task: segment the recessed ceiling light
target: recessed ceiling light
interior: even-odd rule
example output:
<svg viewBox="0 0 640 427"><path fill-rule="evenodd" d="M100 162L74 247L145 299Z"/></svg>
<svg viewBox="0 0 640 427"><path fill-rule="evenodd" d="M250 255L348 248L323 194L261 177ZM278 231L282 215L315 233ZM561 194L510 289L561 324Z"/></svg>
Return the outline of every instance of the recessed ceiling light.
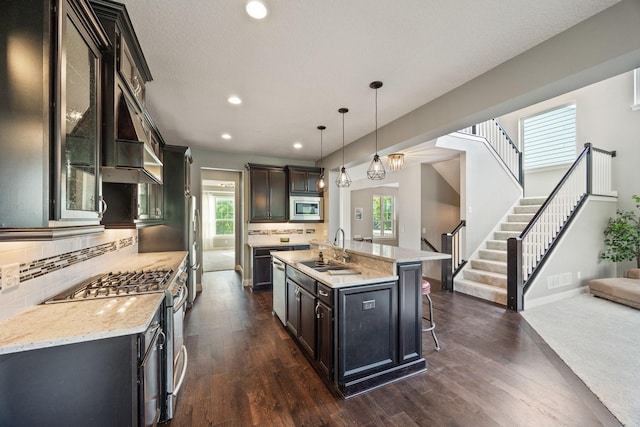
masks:
<svg viewBox="0 0 640 427"><path fill-rule="evenodd" d="M300 149L302 148L302 144L299 142L297 142L293 144L293 147L296 149Z"/></svg>
<svg viewBox="0 0 640 427"><path fill-rule="evenodd" d="M227 140L231 139L231 135L227 133L224 133L220 136L224 139Z"/></svg>
<svg viewBox="0 0 640 427"><path fill-rule="evenodd" d="M266 17L267 13L267 9L265 5L262 1L256 0L252 0L247 3L246 7L246 11L252 18L257 19L262 19Z"/></svg>
<svg viewBox="0 0 640 427"><path fill-rule="evenodd" d="M237 105L242 103L242 100L237 96L233 95L228 98L228 102L232 104Z"/></svg>

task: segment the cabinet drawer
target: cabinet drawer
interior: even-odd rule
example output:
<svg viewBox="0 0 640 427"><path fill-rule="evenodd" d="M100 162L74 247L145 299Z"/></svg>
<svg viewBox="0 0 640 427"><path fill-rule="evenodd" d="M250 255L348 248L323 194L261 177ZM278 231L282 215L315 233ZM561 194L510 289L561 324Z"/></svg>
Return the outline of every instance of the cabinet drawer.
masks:
<svg viewBox="0 0 640 427"><path fill-rule="evenodd" d="M333 289L321 283L317 283L317 298L324 303L330 307L334 306L333 305Z"/></svg>
<svg viewBox="0 0 640 427"><path fill-rule="evenodd" d="M314 295L316 294L316 281L312 278L294 268L287 265L286 269L286 273L287 277L309 292Z"/></svg>

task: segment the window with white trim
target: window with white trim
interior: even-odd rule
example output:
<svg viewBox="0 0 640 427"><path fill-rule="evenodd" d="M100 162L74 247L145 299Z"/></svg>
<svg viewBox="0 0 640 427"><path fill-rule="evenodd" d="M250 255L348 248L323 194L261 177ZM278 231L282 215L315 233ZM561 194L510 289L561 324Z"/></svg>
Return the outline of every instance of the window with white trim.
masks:
<svg viewBox="0 0 640 427"><path fill-rule="evenodd" d="M635 69L634 72L634 104L631 108L635 111L636 111L640 110L640 69Z"/></svg>
<svg viewBox="0 0 640 427"><path fill-rule="evenodd" d="M570 163L576 159L576 110L575 103L528 117L522 120L523 143L524 153L524 169L531 169Z"/></svg>
<svg viewBox="0 0 640 427"><path fill-rule="evenodd" d="M383 238L395 238L395 233L394 220L395 216L394 209L394 196L381 196L373 195L373 230L372 232L374 237Z"/></svg>

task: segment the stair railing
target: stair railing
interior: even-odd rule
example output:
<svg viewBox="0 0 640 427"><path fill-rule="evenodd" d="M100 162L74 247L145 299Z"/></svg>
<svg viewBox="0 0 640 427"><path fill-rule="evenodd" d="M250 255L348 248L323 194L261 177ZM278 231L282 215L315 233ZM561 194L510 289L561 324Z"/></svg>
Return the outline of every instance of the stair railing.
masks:
<svg viewBox="0 0 640 427"><path fill-rule="evenodd" d="M462 220L452 232L441 234L441 252L451 255L451 259L446 259L441 261L442 265L441 272L441 284L443 289L453 291L453 280L458 272L460 271L467 261L462 258L462 232L466 225L466 220Z"/></svg>
<svg viewBox="0 0 640 427"><path fill-rule="evenodd" d="M425 238L423 237L421 237L421 241L423 245L427 247L428 250L435 252L440 252L434 245Z"/></svg>
<svg viewBox="0 0 640 427"><path fill-rule="evenodd" d="M496 119L493 119L477 124L461 130L458 132L484 137L517 181L523 186L524 182L524 178L522 157L522 153L515 144L504 129Z"/></svg>
<svg viewBox="0 0 640 427"><path fill-rule="evenodd" d="M595 148L588 142L580 154L519 237L507 239L507 307L520 312L523 308L524 296L530 283L548 257L556 243L589 195L612 196L611 178L612 158L616 156L616 151L610 152Z"/></svg>

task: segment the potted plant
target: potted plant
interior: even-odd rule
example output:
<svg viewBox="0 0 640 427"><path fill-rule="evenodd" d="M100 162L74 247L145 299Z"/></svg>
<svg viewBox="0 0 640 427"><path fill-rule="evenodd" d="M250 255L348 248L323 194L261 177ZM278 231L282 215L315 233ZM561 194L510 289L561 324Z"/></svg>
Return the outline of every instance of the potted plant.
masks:
<svg viewBox="0 0 640 427"><path fill-rule="evenodd" d="M640 219L633 210L628 211L616 210L616 218L610 218L604 232L605 237L604 242L605 246L605 250L601 253L600 258L613 262L632 261L635 259L637 268L640 268ZM632 197L636 204L636 208L640 208L640 196L634 194Z"/></svg>

